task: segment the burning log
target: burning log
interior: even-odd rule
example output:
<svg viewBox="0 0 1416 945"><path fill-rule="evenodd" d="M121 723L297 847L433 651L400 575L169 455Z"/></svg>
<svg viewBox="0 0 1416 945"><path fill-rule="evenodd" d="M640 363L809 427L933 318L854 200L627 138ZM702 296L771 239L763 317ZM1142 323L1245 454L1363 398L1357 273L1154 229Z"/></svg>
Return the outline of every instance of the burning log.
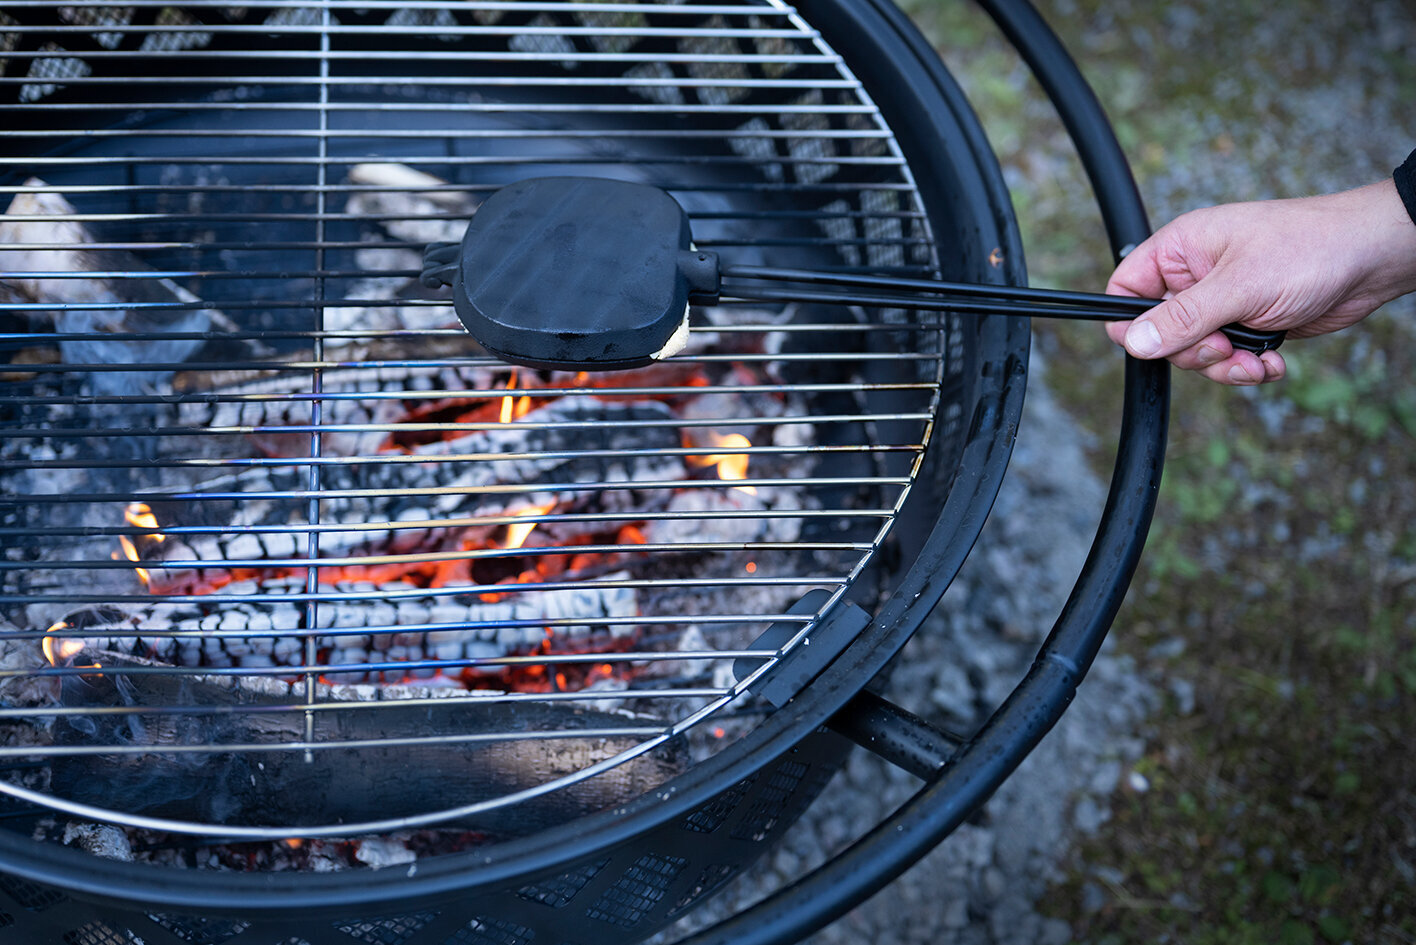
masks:
<svg viewBox="0 0 1416 945"><path fill-rule="evenodd" d="M524 486L530 491L545 483L621 484L623 488L570 494L561 504L562 511L589 504L602 511L625 512L627 521L669 501L667 490L633 489L636 483L678 480L686 476L680 457L651 454L678 446L678 431L661 423L673 418L667 407L652 400L623 405L568 398L548 403L534 412L535 426L507 424L417 446L408 451L418 462L339 464L321 468L322 521L332 524L427 522L427 528L333 531L321 533L321 557L460 550L486 536L492 526L476 526L477 518L513 514L525 499L486 494L499 486ZM308 472L300 467L257 467L202 483L201 490L253 494L236 508L226 529L216 535L198 535L148 546L140 560L153 573L154 591L171 593L229 580L206 569L182 568L185 561L231 562L230 568L262 568L262 562L299 558L305 550L294 537L302 530L303 501L260 497L262 493L298 492L308 486ZM166 524L182 524L183 507L160 506L156 511ZM630 462L615 455L632 451L650 452ZM452 515L468 519L458 526L441 521ZM284 530L251 531L249 526L258 526ZM599 455L576 455L591 449ZM287 566L304 567L303 560Z"/></svg>
<svg viewBox="0 0 1416 945"><path fill-rule="evenodd" d="M322 424L329 426L365 425L387 427L408 416L411 404L426 404L426 398L415 399L420 392L482 390L492 388L494 372L485 368L459 365L453 366L352 367L323 371L321 379L322 392L327 395L322 407ZM306 372L273 375L245 376L212 386L214 397L185 400L178 405L178 423L187 428L270 427L309 424L312 416L311 379ZM379 452L390 436L386 430L349 431L334 429L321 432L322 451L328 455L352 456ZM273 456L309 455L309 434L266 432L250 436L263 453ZM408 400L394 395L405 393L413 395Z"/></svg>
<svg viewBox="0 0 1416 945"><path fill-rule="evenodd" d="M335 598L315 607L317 627L309 630L304 602L281 600L233 601L218 607L191 602L157 601L141 605L112 605L70 613L51 627L43 642L46 661L55 666L91 661L93 652L108 651L190 667L261 669L306 667L310 646L331 682L358 683L441 677L452 682L478 675L493 681L504 672L503 657L533 653L545 641L547 626L571 648L608 651L637 634L638 599L634 589L588 581L565 590L523 590L512 584L496 594L409 598L405 583L383 586L340 581L321 589ZM241 595L285 595L300 591L303 578L291 578L229 585L223 590ZM339 595L370 595L380 590L398 595L384 600L338 600ZM382 665L400 663L422 664L405 670ZM609 581L623 580L627 574L611 574Z"/></svg>

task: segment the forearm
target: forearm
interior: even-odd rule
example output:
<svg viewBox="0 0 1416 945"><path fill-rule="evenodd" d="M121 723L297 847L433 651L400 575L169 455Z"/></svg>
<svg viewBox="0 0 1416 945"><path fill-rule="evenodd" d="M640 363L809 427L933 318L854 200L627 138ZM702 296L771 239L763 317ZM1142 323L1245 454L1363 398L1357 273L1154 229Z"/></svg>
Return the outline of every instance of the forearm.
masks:
<svg viewBox="0 0 1416 945"><path fill-rule="evenodd" d="M1409 213L1392 178L1344 193L1333 195L1333 199L1346 198L1343 209L1355 220L1364 221L1352 228L1364 249L1372 258L1366 277L1365 289L1382 304L1401 295L1416 291L1416 221Z"/></svg>

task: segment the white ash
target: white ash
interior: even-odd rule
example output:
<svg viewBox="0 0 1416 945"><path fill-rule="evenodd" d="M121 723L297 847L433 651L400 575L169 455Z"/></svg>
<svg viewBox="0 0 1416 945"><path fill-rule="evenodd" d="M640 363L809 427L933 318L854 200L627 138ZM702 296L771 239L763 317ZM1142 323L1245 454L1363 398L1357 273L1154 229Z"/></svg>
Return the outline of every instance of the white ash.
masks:
<svg viewBox="0 0 1416 945"><path fill-rule="evenodd" d="M330 332L418 331L456 327L460 324L446 292L431 292L418 279L422 266L422 250L428 243L460 240L480 200L440 179L402 164L366 163L351 166L347 182L356 188L347 197L344 213L359 218L365 240L386 244L390 239L410 244L406 247L371 247L355 251L355 262L365 276L337 284L334 291L345 303L324 308L322 327ZM358 343L356 338L336 335L326 338L326 346L339 349ZM428 188L448 187L447 191Z"/></svg>
<svg viewBox="0 0 1416 945"><path fill-rule="evenodd" d="M399 840L379 837L371 837L356 842L355 859L371 868L376 869L414 862L418 855Z"/></svg>
<svg viewBox="0 0 1416 945"><path fill-rule="evenodd" d="M18 628L4 621L0 621L0 672L8 675L0 675L0 704L15 707L52 706L58 699L58 678L30 675L31 671L47 666L38 640L22 640L10 638L10 634L19 632ZM53 719L41 718L20 727L20 744L27 744L30 724L48 730ZM17 729L0 724L0 731L8 744L14 743L11 738Z"/></svg>
<svg viewBox="0 0 1416 945"><path fill-rule="evenodd" d="M324 311L324 330L332 332L365 331L423 331L458 327L460 323L450 301L425 298L426 291L415 281L406 277L367 277L353 283L340 293L349 304L326 307ZM345 335L326 338L326 346L339 347L354 343L355 339Z"/></svg>
<svg viewBox="0 0 1416 945"><path fill-rule="evenodd" d="M764 541L789 542L796 540L800 531L800 519L789 515L800 509L795 490L759 488L754 494L736 486L723 489L691 489L675 494L668 503L666 512L690 515L707 512L728 513L731 517L705 518L660 519L649 522L644 531L649 542L670 544L700 542L732 544ZM785 517L773 518L739 517L739 513L769 511L783 512Z"/></svg>
<svg viewBox="0 0 1416 945"><path fill-rule="evenodd" d="M491 389L498 372L472 366L408 367L371 366L334 369L322 372L321 423L332 426L365 425L389 426L408 415L411 405L428 402L427 392L444 391L449 398L465 392ZM189 428L272 427L312 423L311 376L306 370L287 373L235 378L209 389L210 397L184 400L178 404L176 423ZM327 455L349 456L374 454L388 440L388 430L352 431L335 429L321 432L322 451ZM269 434L255 441L266 454L308 455L309 434L285 434L284 442ZM231 448L249 455L250 443L234 440Z"/></svg>
<svg viewBox="0 0 1416 945"><path fill-rule="evenodd" d="M123 829L115 826L80 822L68 822L64 828L62 842L66 845L76 847L96 856L130 863L134 858L129 838Z"/></svg>

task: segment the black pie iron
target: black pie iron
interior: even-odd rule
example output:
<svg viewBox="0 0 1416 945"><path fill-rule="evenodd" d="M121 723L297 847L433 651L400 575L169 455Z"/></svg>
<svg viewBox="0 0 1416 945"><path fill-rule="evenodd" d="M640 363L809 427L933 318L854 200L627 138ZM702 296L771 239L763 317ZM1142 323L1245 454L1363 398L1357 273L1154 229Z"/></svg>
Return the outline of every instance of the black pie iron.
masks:
<svg viewBox="0 0 1416 945"><path fill-rule="evenodd" d="M597 178L554 177L523 180L498 190L479 207L460 244L433 244L425 255L424 285L452 284L456 312L469 333L490 352L507 361L540 368L575 370L613 370L639 367L679 351L687 340L690 296L716 293L718 275L716 255L694 251L688 215L668 193L647 185Z"/></svg>

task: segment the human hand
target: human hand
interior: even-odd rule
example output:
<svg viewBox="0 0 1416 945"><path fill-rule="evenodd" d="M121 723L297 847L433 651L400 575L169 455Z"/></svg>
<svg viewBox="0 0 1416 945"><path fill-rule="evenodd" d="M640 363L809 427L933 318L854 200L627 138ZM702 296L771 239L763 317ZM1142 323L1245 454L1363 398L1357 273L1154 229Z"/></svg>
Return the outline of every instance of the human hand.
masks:
<svg viewBox="0 0 1416 945"><path fill-rule="evenodd" d="M1108 324L1108 336L1138 358L1167 357L1173 364L1227 385L1251 385L1283 378L1287 364L1276 350L1256 354L1235 349L1218 328L1236 322L1267 331L1286 329L1291 339L1337 331L1360 320L1386 302L1416 288L1416 226L1407 213L1390 179L1350 191L1317 197L1222 205L1185 213L1155 233L1122 260L1108 282L1107 293L1167 299L1134 321Z"/></svg>

